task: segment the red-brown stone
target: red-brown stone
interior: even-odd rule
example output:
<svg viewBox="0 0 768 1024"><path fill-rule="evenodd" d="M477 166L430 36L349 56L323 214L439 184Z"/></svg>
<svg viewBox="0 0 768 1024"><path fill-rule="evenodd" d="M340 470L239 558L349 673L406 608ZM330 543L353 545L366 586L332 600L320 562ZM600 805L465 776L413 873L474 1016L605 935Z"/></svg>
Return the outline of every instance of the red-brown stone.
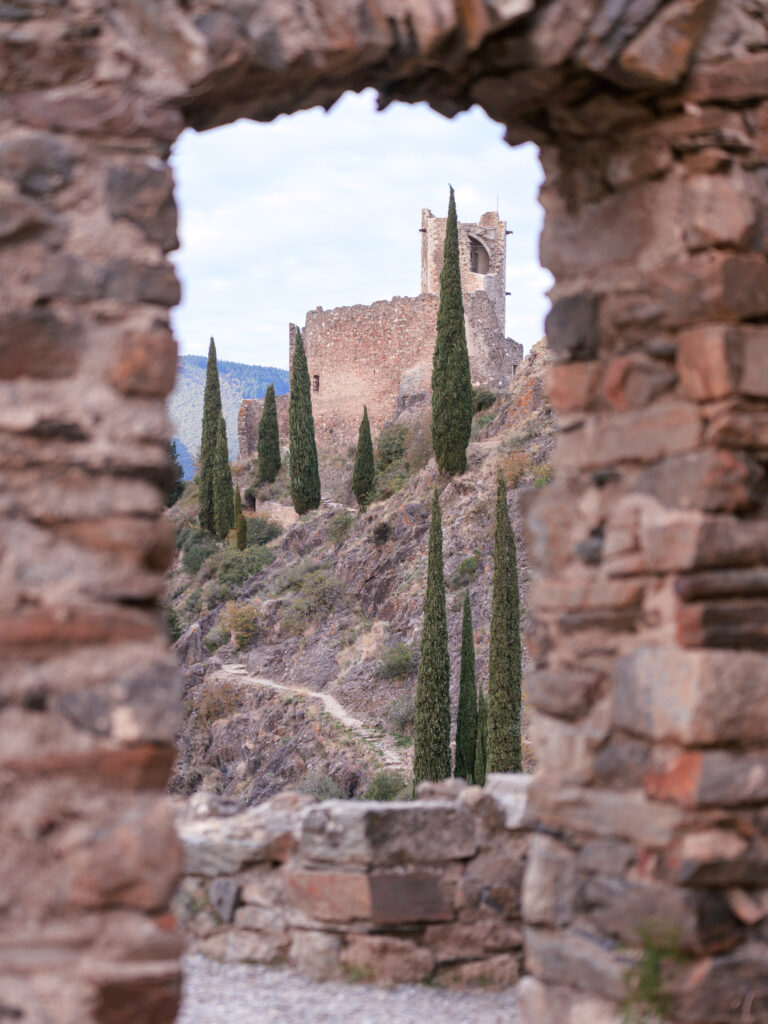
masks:
<svg viewBox="0 0 768 1024"><path fill-rule="evenodd" d="M121 336L110 372L110 378L114 387L123 393L150 396L164 396L171 391L175 379L177 360L177 346L170 332L162 326L143 332L130 332Z"/></svg>

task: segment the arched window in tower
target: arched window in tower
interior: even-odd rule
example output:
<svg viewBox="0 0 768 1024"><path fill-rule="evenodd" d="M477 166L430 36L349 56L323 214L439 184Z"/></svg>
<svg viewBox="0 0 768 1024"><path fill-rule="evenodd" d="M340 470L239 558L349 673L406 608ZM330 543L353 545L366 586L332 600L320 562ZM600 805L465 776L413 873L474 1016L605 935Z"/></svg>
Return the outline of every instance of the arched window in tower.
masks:
<svg viewBox="0 0 768 1024"><path fill-rule="evenodd" d="M319 380L319 375L315 374L312 379L312 388L314 392L319 392L320 385Z"/></svg>
<svg viewBox="0 0 768 1024"><path fill-rule="evenodd" d="M483 243L471 235L469 239L470 245L470 268L472 272L482 274L488 274L490 267L490 259L488 251Z"/></svg>

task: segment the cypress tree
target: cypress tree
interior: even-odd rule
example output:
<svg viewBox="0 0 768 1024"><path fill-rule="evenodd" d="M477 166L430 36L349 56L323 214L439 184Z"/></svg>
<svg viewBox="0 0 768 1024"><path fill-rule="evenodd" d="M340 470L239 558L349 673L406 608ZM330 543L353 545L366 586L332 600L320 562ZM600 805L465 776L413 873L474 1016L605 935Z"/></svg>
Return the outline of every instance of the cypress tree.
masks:
<svg viewBox="0 0 768 1024"><path fill-rule="evenodd" d="M242 511L236 523L236 538L237 548L240 550L244 550L247 545L247 523Z"/></svg>
<svg viewBox="0 0 768 1024"><path fill-rule="evenodd" d="M441 516L438 492L435 487L432 503L426 590L423 625L416 693L414 740L414 785L423 780L440 780L449 776L451 769L450 738L450 676L443 565Z"/></svg>
<svg viewBox="0 0 768 1024"><path fill-rule="evenodd" d="M166 491L166 496L165 498L166 506L170 507L177 502L185 490L184 471L179 459L177 447L175 440L171 440L168 444L167 448L169 463L169 473L171 480Z"/></svg>
<svg viewBox="0 0 768 1024"><path fill-rule="evenodd" d="M200 457L199 480L198 515L200 527L215 532L214 477L214 469L219 421L222 409L215 343L211 337L208 356L204 397Z"/></svg>
<svg viewBox="0 0 768 1024"><path fill-rule="evenodd" d="M363 417L360 424L351 487L361 508L367 507L371 496L375 472L373 447L366 405L364 407Z"/></svg>
<svg viewBox="0 0 768 1024"><path fill-rule="evenodd" d="M482 687L480 687L478 697L476 742L474 763L473 780L476 785L484 786L486 780L487 760L488 720L488 711L486 699Z"/></svg>
<svg viewBox="0 0 768 1024"><path fill-rule="evenodd" d="M239 489L236 483L233 480L233 522L236 527L239 518L242 514L242 502Z"/></svg>
<svg viewBox="0 0 768 1024"><path fill-rule="evenodd" d="M300 515L320 505L320 484L308 369L301 333L297 328L291 371L289 409L289 459L291 499L295 510Z"/></svg>
<svg viewBox="0 0 768 1024"><path fill-rule="evenodd" d="M225 421L221 413L219 419L213 478L214 508L214 517L215 531L220 538L224 538L234 525L233 490L233 483L228 458L228 450Z"/></svg>
<svg viewBox="0 0 768 1024"><path fill-rule="evenodd" d="M464 778L471 782L473 778L475 756L477 725L477 696L475 674L475 660L471 606L468 589L465 594L463 612L459 698L456 726L455 776Z"/></svg>
<svg viewBox="0 0 768 1024"><path fill-rule="evenodd" d="M497 486L493 587L489 656L487 768L493 772L521 771L521 650L519 626L519 600L515 543L507 506L506 487L503 477L499 473Z"/></svg>
<svg viewBox="0 0 768 1024"><path fill-rule="evenodd" d="M274 385L270 384L266 390L262 415L259 423L257 448L258 460L258 483L274 481L281 465L277 414Z"/></svg>
<svg viewBox="0 0 768 1024"><path fill-rule="evenodd" d="M451 186L444 247L444 256L440 279L440 299L437 320L437 332L433 360L432 383L432 414L431 427L433 448L440 473L462 474L466 468L466 450L470 437L473 409L470 367L466 337L459 258L458 227L453 188Z"/></svg>

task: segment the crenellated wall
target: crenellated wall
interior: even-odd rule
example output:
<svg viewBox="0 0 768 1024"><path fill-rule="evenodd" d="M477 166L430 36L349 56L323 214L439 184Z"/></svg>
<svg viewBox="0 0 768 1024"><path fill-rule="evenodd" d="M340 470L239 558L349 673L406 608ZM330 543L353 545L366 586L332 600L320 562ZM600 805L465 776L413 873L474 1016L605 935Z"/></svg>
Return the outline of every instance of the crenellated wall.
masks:
<svg viewBox="0 0 768 1024"><path fill-rule="evenodd" d="M528 645L536 670L526 681L539 768L528 796L537 821L524 881L525 968L520 990L523 1024L614 1023L644 942L661 955L669 1024L754 1024L767 1018L768 666L764 623L768 609L765 466L768 461L768 270L765 246L768 162L768 25L755 0L528 0L455 4L449 0L333 0L325 4L136 0L65 5L29 0L0 9L0 538L0 829L0 1001L6 1014L37 1024L123 1024L127 1004L141 1020L171 1021L177 1005L179 934L167 906L182 859L162 792L171 760L178 695L158 604L173 539L161 515L168 427L163 409L176 362L168 315L179 289L165 253L177 244L168 149L184 126L211 127L244 116L262 119L336 99L344 90L375 86L383 100L427 101L450 116L476 102L508 129L508 142L534 141L541 147L545 217L540 257L556 278L546 332L556 357L549 394L561 417L555 483L534 493L525 511L525 541L535 574ZM546 881L558 894L543 910L536 892Z"/></svg>

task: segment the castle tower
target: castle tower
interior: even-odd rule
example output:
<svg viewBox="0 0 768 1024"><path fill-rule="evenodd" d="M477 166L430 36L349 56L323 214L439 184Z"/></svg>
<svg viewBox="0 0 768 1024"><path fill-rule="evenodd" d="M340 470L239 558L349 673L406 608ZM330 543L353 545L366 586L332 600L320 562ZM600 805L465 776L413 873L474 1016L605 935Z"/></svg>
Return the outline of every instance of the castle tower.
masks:
<svg viewBox="0 0 768 1024"><path fill-rule="evenodd" d="M478 291L485 291L492 302L499 326L503 333L505 326L506 253L506 224L496 212L485 212L478 223L458 223L459 255L463 290L465 294ZM421 216L421 294L439 294L447 218L436 218L429 209L423 209Z"/></svg>

